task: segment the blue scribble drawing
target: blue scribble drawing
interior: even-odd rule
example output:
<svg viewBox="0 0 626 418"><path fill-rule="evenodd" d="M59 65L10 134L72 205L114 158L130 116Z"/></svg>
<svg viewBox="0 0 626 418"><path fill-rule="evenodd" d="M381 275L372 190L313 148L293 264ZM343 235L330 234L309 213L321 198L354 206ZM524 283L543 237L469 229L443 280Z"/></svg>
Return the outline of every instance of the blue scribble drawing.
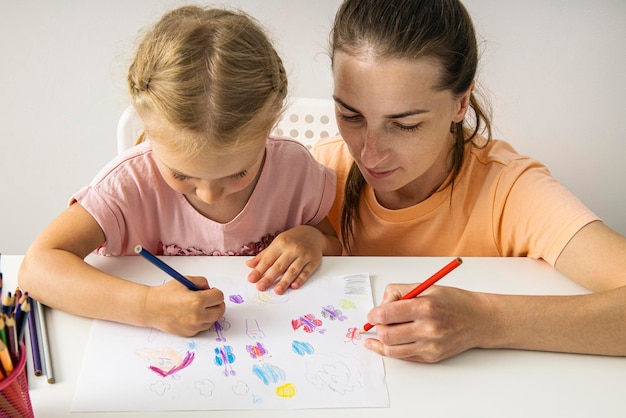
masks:
<svg viewBox="0 0 626 418"><path fill-rule="evenodd" d="M235 356L230 345L226 345L222 347L216 347L214 350L215 354L215 364L219 366L224 366L224 376L230 376L228 375L234 376L236 373L234 369L232 368L232 364L235 360Z"/></svg>
<svg viewBox="0 0 626 418"><path fill-rule="evenodd" d="M249 324L248 319L246 319L246 333L248 337L254 340L259 340L265 338L265 334L263 330L261 330L259 324L257 320L254 320L255 325L252 329Z"/></svg>
<svg viewBox="0 0 626 418"><path fill-rule="evenodd" d="M227 340L225 339L223 331L230 329L231 325L228 321L225 320L225 318L221 318L221 319L215 322L213 326L209 329L210 332L214 332L217 334L216 341L220 342L224 342Z"/></svg>
<svg viewBox="0 0 626 418"><path fill-rule="evenodd" d="M285 380L285 372L280 368L267 363L261 365L254 365L252 369L253 373L262 380L265 385L269 385L269 383L278 383L279 380Z"/></svg>
<svg viewBox="0 0 626 418"><path fill-rule="evenodd" d="M314 353L314 349L312 345L309 343L301 341L294 340L292 343L292 350L297 354L301 356L303 356L306 354L310 355Z"/></svg>
<svg viewBox="0 0 626 418"><path fill-rule="evenodd" d="M336 320L343 321L347 319L348 319L348 317L342 314L342 311L333 307L333 305L328 305L324 307L323 306L321 313L324 318L328 318L331 320Z"/></svg>

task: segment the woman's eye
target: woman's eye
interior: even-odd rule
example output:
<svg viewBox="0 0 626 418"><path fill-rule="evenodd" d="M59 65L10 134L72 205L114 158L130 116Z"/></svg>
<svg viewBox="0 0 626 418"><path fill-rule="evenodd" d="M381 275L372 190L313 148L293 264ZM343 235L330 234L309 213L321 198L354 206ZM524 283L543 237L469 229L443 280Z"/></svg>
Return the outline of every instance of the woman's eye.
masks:
<svg viewBox="0 0 626 418"><path fill-rule="evenodd" d="M419 124L412 125L396 124L397 127L403 131L412 132L416 131L419 127Z"/></svg>
<svg viewBox="0 0 626 418"><path fill-rule="evenodd" d="M348 122L354 122L359 121L362 119L361 115L355 114L357 115L346 115L339 113L338 115L341 120Z"/></svg>

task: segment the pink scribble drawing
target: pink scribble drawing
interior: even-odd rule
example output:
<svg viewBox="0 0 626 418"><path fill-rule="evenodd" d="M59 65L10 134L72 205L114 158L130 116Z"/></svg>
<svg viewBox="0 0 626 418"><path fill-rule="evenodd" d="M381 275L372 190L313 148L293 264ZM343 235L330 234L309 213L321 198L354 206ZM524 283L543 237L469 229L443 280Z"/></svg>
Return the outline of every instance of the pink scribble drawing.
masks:
<svg viewBox="0 0 626 418"><path fill-rule="evenodd" d="M359 329L355 327L350 327L352 328L349 328L347 333L346 336L348 339L344 341L346 343L351 342L356 345L356 341L361 340L362 336Z"/></svg>
<svg viewBox="0 0 626 418"><path fill-rule="evenodd" d="M341 310L337 309L332 305L328 305L324 307L323 306L321 313L324 318L328 318L331 320L336 320L343 321L349 318L343 314Z"/></svg>
<svg viewBox="0 0 626 418"><path fill-rule="evenodd" d="M214 350L215 354L215 364L219 366L224 366L224 376L234 376L236 373L232 366L236 358L234 354L230 345L226 345L221 347L216 347Z"/></svg>
<svg viewBox="0 0 626 418"><path fill-rule="evenodd" d="M163 377L171 376L191 365L195 357L195 353L187 350L185 357L181 358L177 352L168 350L164 350L159 354L155 352L151 353L153 365L152 363L147 367L152 371Z"/></svg>
<svg viewBox="0 0 626 418"><path fill-rule="evenodd" d="M224 342L227 340L225 339L223 331L224 331L228 330L231 326L231 324L223 318L214 323L214 324L209 330L210 332L214 332L217 334L216 341L220 342Z"/></svg>
<svg viewBox="0 0 626 418"><path fill-rule="evenodd" d="M292 319L292 326L294 331L302 327L304 331L308 333L312 333L315 331L323 335L326 329L320 328L323 324L321 320L317 319L314 314L306 314L308 315L301 316L297 319Z"/></svg>
<svg viewBox="0 0 626 418"><path fill-rule="evenodd" d="M262 360L267 357L271 357L272 356L268 356L268 352L267 350L262 343L258 342L256 344L252 345L246 345L246 349L252 359L255 359Z"/></svg>

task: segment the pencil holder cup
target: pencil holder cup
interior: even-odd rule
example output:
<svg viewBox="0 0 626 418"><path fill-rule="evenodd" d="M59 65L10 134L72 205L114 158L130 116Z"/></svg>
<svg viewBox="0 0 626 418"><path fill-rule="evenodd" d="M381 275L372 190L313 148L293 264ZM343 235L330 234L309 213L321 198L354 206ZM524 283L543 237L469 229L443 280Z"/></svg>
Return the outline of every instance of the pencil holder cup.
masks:
<svg viewBox="0 0 626 418"><path fill-rule="evenodd" d="M20 357L18 362L9 376L0 381L0 418L34 418L28 387L26 361L27 354L23 343L20 343Z"/></svg>

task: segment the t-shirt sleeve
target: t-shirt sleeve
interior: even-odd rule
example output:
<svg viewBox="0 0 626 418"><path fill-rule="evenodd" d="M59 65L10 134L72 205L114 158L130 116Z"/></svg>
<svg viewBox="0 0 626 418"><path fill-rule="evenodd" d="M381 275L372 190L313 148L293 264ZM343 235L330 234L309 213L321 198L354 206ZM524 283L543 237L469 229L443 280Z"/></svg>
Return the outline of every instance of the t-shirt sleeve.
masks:
<svg viewBox="0 0 626 418"><path fill-rule="evenodd" d="M501 219L495 219L496 228L500 233L500 239L503 254L526 254L530 257L543 259L553 266L560 254L573 236L589 223L600 219L557 180L553 177L545 166L533 159L521 159L512 163L509 169L503 171L499 180L494 203L494 213L501 213Z"/></svg>

